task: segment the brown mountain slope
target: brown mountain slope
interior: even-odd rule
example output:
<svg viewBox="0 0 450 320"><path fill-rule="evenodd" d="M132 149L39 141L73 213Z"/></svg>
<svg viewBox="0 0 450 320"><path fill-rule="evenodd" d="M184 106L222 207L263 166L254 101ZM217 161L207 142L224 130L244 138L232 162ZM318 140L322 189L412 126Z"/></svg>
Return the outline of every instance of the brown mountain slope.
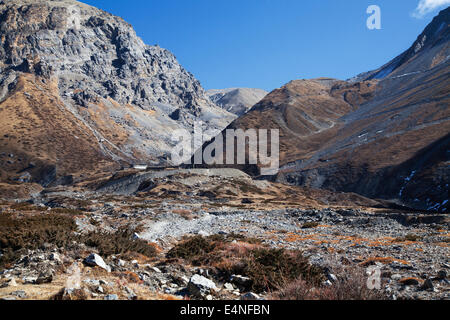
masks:
<svg viewBox="0 0 450 320"><path fill-rule="evenodd" d="M281 88L272 92L248 113L231 124L228 128L280 128L280 154L281 170L277 177L278 181L318 188L359 193L366 196L400 200L409 205L421 209L446 211L448 207L449 146L448 134L450 130L450 106L449 21L450 9L446 9L435 18L409 50L377 71L367 73L347 82L327 79L293 81Z"/></svg>
<svg viewBox="0 0 450 320"><path fill-rule="evenodd" d="M5 100L0 103L0 171L3 178L16 177L24 169L29 168L28 172L32 173L38 182L45 184L55 178L56 165L61 172L70 172L74 173L100 169L113 163L99 149L97 139L87 126L66 109L58 95L58 91L55 82L42 82L33 75L28 74L20 77L15 88Z"/></svg>

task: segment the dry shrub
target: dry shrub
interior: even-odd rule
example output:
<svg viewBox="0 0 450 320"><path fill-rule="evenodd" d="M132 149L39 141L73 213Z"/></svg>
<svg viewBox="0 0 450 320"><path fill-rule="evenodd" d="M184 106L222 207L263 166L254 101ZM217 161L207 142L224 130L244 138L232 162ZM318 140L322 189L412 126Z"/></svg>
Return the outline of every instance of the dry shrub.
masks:
<svg viewBox="0 0 450 320"><path fill-rule="evenodd" d="M394 242L414 242L421 241L422 239L422 237L418 235L413 234L409 234L403 237L400 237L395 239Z"/></svg>
<svg viewBox="0 0 450 320"><path fill-rule="evenodd" d="M80 240L88 246L96 248L101 256L107 257L111 255L120 255L141 254L147 257L153 257L157 255L156 248L143 240L139 239L133 240L133 231L129 229L121 229L114 233L92 232L82 236Z"/></svg>
<svg viewBox="0 0 450 320"><path fill-rule="evenodd" d="M119 273L119 278L122 279L126 280L128 282L140 284L144 283L143 282L135 272L128 271L124 271Z"/></svg>
<svg viewBox="0 0 450 320"><path fill-rule="evenodd" d="M268 291L277 289L285 283L290 282L300 277L307 280L310 283L317 284L323 281L323 273L321 269L310 264L308 260L298 251L288 251L281 249L259 248L250 251L247 256L243 258L230 269L225 271L229 274L239 274L248 277L252 280L252 284L251 289L257 292Z"/></svg>
<svg viewBox="0 0 450 320"><path fill-rule="evenodd" d="M45 207L41 207L35 206L29 203L25 202L21 202L19 203L15 203L10 206L10 209L21 212L22 211L45 211L48 209Z"/></svg>
<svg viewBox="0 0 450 320"><path fill-rule="evenodd" d="M52 213L69 215L76 216L84 215L84 212L79 210L66 208L55 208L51 209L51 211Z"/></svg>
<svg viewBox="0 0 450 320"><path fill-rule="evenodd" d="M315 228L319 226L319 223L317 222L307 222L302 225L302 229L308 229Z"/></svg>
<svg viewBox="0 0 450 320"><path fill-rule="evenodd" d="M364 269L356 266L343 266L341 265L334 268L338 281L329 286L321 284L319 285L314 285L300 278L295 281L288 283L276 292L272 294L270 298L276 300L385 300L387 297L382 290L370 290L367 285L367 277Z"/></svg>
<svg viewBox="0 0 450 320"><path fill-rule="evenodd" d="M105 233L91 233L84 235L80 235L76 234L77 226L74 220L74 216L65 212L64 214L52 212L48 214L31 215L20 217L10 214L0 214L0 251L2 254L0 257L0 270L8 268L24 254L29 250L33 250L44 247L44 244L50 244L60 248L68 247L75 242L83 243L98 250L100 254L104 256L124 254L141 254L147 257L154 257L157 253L155 247L140 239L132 240L133 231L128 229L122 229L113 234Z"/></svg>
<svg viewBox="0 0 450 320"><path fill-rule="evenodd" d="M201 236L195 236L183 242L178 244L170 250L167 254L167 258L181 258L187 261L192 263L201 260L205 260L205 256L212 252L217 246L217 241L212 240Z"/></svg>
<svg viewBox="0 0 450 320"><path fill-rule="evenodd" d="M270 249L257 244L246 242L244 238L239 242L232 243L229 239L218 235L205 238L198 236L188 239L178 244L168 252L167 257L172 259L176 258L180 258L194 265L215 268L226 282L232 274L237 274L249 277L252 281L252 285L248 288L258 292L273 290L279 287L286 281L292 281L299 277L303 277L313 283L318 283L323 280L323 275L322 270L309 264L308 260L298 251L287 251L280 249Z"/></svg>
<svg viewBox="0 0 450 320"><path fill-rule="evenodd" d="M43 247L47 243L60 247L64 247L77 238L74 233L76 226L74 220L67 216L54 214L30 216L19 218L9 214L0 214L0 249L3 255L0 258L0 269L4 268L11 263L17 260L26 249L35 249Z"/></svg>

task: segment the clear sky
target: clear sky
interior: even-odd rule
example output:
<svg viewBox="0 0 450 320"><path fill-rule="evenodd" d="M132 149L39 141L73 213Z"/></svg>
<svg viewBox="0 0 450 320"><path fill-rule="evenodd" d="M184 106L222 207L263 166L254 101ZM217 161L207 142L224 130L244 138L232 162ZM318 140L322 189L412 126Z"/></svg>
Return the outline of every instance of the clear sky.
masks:
<svg viewBox="0 0 450 320"><path fill-rule="evenodd" d="M133 25L138 35L149 45L157 44L173 52L181 64L198 78L205 89L237 87L261 88L270 91L292 80L325 76L346 79L360 73L374 69L384 64L408 48L436 14L448 4L450 0L422 0L418 11L419 0L226 0L80 0L119 16ZM366 10L369 5L378 5L381 9L382 30L369 30L366 26L367 15Z"/></svg>

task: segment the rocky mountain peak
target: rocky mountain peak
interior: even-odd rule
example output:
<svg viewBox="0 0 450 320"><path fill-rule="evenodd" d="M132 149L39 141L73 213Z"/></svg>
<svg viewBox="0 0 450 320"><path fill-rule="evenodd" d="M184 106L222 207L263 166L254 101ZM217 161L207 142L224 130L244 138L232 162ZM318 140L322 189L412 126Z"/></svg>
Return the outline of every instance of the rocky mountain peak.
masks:
<svg viewBox="0 0 450 320"><path fill-rule="evenodd" d="M445 44L450 40L450 6L446 9L441 11L424 30L417 38L410 48L400 55L380 68L376 70L359 75L351 81L378 79L384 79L390 77L400 76L411 73L424 72L445 63L448 59L447 48Z"/></svg>
<svg viewBox="0 0 450 320"><path fill-rule="evenodd" d="M18 102L14 100L19 95L23 109L32 107L31 97L44 102L32 92L45 95L53 105L39 104L39 111L34 105L31 110L38 113L36 117L47 114L76 123L82 131L92 135L85 144L100 154L100 158L115 162L168 164L173 143L170 138L173 131L179 129L192 130L195 121L202 121L205 131L217 132L226 126L236 117L212 103L198 80L181 66L171 52L158 46L147 46L136 34L131 25L119 17L80 2L70 0L50 1L9 0L0 2L0 103L5 105L0 111L6 117L13 117L12 105ZM63 160L70 152L61 142L61 137L45 145L53 151L60 150L52 155L39 153L37 146L40 142L36 136L36 141L26 142L36 146L36 152L19 141L9 141L2 147L16 152L27 151L26 159L42 158L53 166L57 161L66 165L80 163L80 159L71 156L71 163ZM52 126L43 121L41 131L48 138L53 130L67 141L73 140L80 145L80 133ZM33 119L14 114L14 121L20 121L25 131L31 136L37 133ZM17 128L9 128L6 123L1 133L10 136ZM28 160L14 169L23 170Z"/></svg>
<svg viewBox="0 0 450 320"><path fill-rule="evenodd" d="M122 104L134 104L148 110L154 109L153 103L160 103L183 108L195 115L200 115L202 107L212 107L198 81L177 62L173 54L157 46L146 46L136 34L130 25L121 19L105 12L76 1L37 1L19 0L0 4L2 15L0 30L2 45L0 49L0 60L4 71L14 71L31 72L41 76L57 76L62 96L71 96L74 101L84 105L100 97L105 98L109 97Z"/></svg>

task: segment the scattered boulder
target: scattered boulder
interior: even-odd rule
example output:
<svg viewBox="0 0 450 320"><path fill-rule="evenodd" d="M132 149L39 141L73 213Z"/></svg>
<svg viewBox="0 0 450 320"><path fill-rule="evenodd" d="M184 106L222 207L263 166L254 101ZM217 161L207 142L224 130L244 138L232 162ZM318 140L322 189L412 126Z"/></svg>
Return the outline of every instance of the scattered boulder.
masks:
<svg viewBox="0 0 450 320"><path fill-rule="evenodd" d="M421 287L421 290L434 290L434 286L432 280L430 279L429 279L425 280L425 281Z"/></svg>
<svg viewBox="0 0 450 320"><path fill-rule="evenodd" d="M133 240L137 240L141 239L141 237L138 233L134 233L133 236Z"/></svg>
<svg viewBox="0 0 450 320"><path fill-rule="evenodd" d="M15 291L11 293L11 295L21 298L22 298L22 299L27 297L27 296L26 292L22 290L17 290L19 291Z"/></svg>
<svg viewBox="0 0 450 320"><path fill-rule="evenodd" d="M49 257L50 260L56 262L57 264L61 263L61 259L59 255L57 254L59 253L51 253Z"/></svg>
<svg viewBox="0 0 450 320"><path fill-rule="evenodd" d="M156 267L151 267L151 270L157 273L162 273L160 269Z"/></svg>
<svg viewBox="0 0 450 320"><path fill-rule="evenodd" d="M107 272L111 272L111 269L104 261L100 256L94 253L93 253L84 260L84 263L90 266L95 267L99 267L107 271Z"/></svg>
<svg viewBox="0 0 450 320"><path fill-rule="evenodd" d="M197 275L192 276L189 283L188 284L187 288L190 294L195 297L198 298L203 299L208 295L210 294L212 290L216 291L217 289L216 284L211 280L200 275L195 274Z"/></svg>
<svg viewBox="0 0 450 320"><path fill-rule="evenodd" d="M224 285L224 289L229 291L233 291L235 290L232 284L228 283L225 283Z"/></svg>
<svg viewBox="0 0 450 320"><path fill-rule="evenodd" d="M38 285L42 284L51 283L53 280L53 274L49 273L44 273L40 275L39 276L34 283Z"/></svg>
<svg viewBox="0 0 450 320"><path fill-rule="evenodd" d="M104 298L104 300L109 301L113 301L118 300L118 296L115 294L109 294L108 296L107 294Z"/></svg>
<svg viewBox="0 0 450 320"><path fill-rule="evenodd" d="M117 262L117 265L120 267L125 267L126 263L124 260L119 259Z"/></svg>
<svg viewBox="0 0 450 320"><path fill-rule="evenodd" d="M447 274L446 270L441 270L438 272L437 279L441 280L445 280L447 278Z"/></svg>
<svg viewBox="0 0 450 320"><path fill-rule="evenodd" d="M16 278L11 278L11 279L8 284L9 286L13 287L17 287L18 285L15 279Z"/></svg>
<svg viewBox="0 0 450 320"><path fill-rule="evenodd" d="M36 282L38 278L37 277L33 277L30 276L22 278L22 282L25 284L36 284Z"/></svg>

